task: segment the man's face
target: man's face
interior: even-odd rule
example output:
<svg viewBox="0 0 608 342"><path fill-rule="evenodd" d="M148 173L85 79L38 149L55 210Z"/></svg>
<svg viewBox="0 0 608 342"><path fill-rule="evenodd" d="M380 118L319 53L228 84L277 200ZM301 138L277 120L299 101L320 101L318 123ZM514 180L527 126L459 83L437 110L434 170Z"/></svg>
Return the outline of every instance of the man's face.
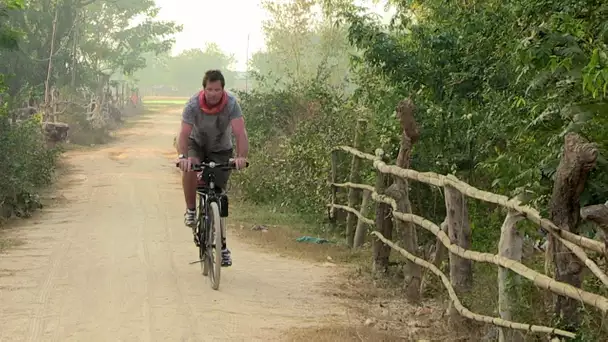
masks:
<svg viewBox="0 0 608 342"><path fill-rule="evenodd" d="M223 89L220 80L212 82L208 82L204 90L206 100L208 104L213 105L217 104L220 101L223 94Z"/></svg>

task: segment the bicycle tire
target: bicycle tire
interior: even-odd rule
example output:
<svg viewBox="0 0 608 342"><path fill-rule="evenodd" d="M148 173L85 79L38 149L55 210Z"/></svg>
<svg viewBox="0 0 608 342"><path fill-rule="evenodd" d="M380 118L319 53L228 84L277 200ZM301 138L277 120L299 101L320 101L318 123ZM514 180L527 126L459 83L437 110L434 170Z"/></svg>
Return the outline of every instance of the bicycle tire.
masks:
<svg viewBox="0 0 608 342"><path fill-rule="evenodd" d="M204 277L209 276L209 265L208 263L209 259L209 255L207 255L207 241L209 240L209 236L208 231L210 230L206 228L205 218L201 215L198 221L198 238L199 242L198 251L198 257L201 262L201 270Z"/></svg>
<svg viewBox="0 0 608 342"><path fill-rule="evenodd" d="M201 267L202 275L206 277L207 276L209 275L209 266L207 262L208 257L206 254L206 248L202 242L199 246L199 259L201 262Z"/></svg>
<svg viewBox="0 0 608 342"><path fill-rule="evenodd" d="M221 221L218 204L217 202L210 202L211 225L209 231L209 239L214 243L208 245L209 250L207 252L207 259L209 263L209 274L212 289L217 290L219 289L221 274L221 268L222 256L221 252L222 246L222 242ZM215 245L215 255L213 256L213 245Z"/></svg>

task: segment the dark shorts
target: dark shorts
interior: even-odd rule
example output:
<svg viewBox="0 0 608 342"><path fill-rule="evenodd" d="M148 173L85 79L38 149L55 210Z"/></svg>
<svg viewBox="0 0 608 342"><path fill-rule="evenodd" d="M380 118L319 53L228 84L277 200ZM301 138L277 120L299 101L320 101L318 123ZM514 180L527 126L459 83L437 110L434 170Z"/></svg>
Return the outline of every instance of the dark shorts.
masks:
<svg viewBox="0 0 608 342"><path fill-rule="evenodd" d="M233 149L215 152L207 151L199 146L192 138L189 138L188 143L188 157L195 157L199 159L203 162L227 163L233 156ZM205 169L203 176L204 180L208 179L209 172L213 172L215 177L215 187L226 190L231 171L229 170L209 169Z"/></svg>

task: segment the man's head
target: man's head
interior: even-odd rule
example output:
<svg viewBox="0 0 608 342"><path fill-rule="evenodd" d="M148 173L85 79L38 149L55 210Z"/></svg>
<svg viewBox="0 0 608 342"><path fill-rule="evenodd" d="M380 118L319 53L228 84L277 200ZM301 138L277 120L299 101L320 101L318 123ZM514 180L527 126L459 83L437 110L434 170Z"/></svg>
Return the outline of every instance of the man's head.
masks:
<svg viewBox="0 0 608 342"><path fill-rule="evenodd" d="M206 101L209 105L213 105L217 104L221 100L224 90L225 84L225 80L223 74L218 70L209 70L205 73L202 84L204 88Z"/></svg>

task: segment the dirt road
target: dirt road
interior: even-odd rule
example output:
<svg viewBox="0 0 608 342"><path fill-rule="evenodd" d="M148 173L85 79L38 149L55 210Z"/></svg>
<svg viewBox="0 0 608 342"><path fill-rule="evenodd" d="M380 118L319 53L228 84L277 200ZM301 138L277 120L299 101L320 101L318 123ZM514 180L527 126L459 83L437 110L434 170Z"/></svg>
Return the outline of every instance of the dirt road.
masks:
<svg viewBox="0 0 608 342"><path fill-rule="evenodd" d="M131 128L120 131L119 142L95 151L67 153L65 157L71 169L60 181L55 195L60 199L34 218L23 223L13 234L26 243L0 255L0 341L228 341L281 340L282 331L292 326L325 323L332 317L318 317L319 313L335 316L344 314L320 293L320 285L333 270L264 253L228 235L235 266L223 270L220 291L213 291L197 265L188 265L198 255L189 231L182 223L183 203L179 177L168 159L173 156L172 137L179 122L179 111L150 114Z"/></svg>

